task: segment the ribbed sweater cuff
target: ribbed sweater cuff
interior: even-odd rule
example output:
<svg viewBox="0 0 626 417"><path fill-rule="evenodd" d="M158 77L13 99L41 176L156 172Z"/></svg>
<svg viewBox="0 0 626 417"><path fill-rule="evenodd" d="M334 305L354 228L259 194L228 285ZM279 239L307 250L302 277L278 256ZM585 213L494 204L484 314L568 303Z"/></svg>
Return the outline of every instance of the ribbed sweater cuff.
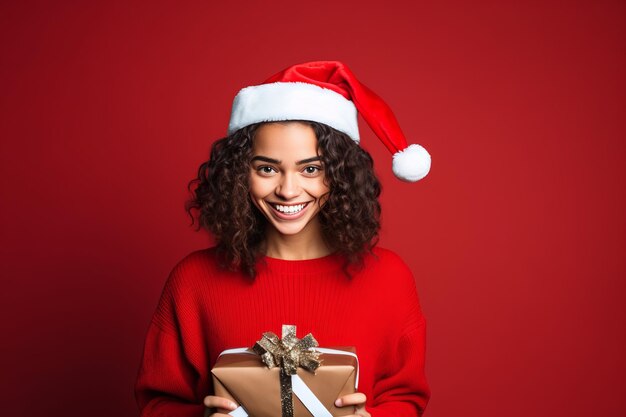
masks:
<svg viewBox="0 0 626 417"><path fill-rule="evenodd" d="M405 417L421 417L422 415L413 405L406 402L398 401L391 402L387 402L374 407L370 407L366 406L366 411L370 413L371 417L396 417L400 416Z"/></svg>
<svg viewBox="0 0 626 417"><path fill-rule="evenodd" d="M165 400L165 399L149 405L142 410L141 417L204 417L206 407L202 404L186 404L170 400Z"/></svg>

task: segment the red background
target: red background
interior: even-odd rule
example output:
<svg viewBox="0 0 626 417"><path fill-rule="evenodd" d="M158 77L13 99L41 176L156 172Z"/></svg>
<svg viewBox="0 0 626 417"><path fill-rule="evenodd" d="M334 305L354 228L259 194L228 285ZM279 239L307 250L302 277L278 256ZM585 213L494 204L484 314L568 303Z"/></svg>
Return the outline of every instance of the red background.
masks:
<svg viewBox="0 0 626 417"><path fill-rule="evenodd" d="M1 414L5 416L136 416L132 390L146 331L168 272L186 253L209 245L206 233L194 233L183 209L187 183L207 156L211 141L225 134L232 99L239 88L259 82L290 64L311 60L336 59L346 62L357 76L390 104L409 140L424 145L434 157L431 175L416 184L399 183L390 173L390 155L362 123L363 146L373 154L384 187L382 245L399 252L414 271L428 325L427 372L433 393L427 417L623 416L626 412L625 256L626 10L624 1L591 1L292 2L127 2L41 1L3 2L0 12L2 243Z"/></svg>

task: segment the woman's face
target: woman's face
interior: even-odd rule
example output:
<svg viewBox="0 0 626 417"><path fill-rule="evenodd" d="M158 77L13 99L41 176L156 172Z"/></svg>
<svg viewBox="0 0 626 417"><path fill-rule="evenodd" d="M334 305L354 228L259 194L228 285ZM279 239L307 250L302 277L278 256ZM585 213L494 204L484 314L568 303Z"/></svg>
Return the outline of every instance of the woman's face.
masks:
<svg viewBox="0 0 626 417"><path fill-rule="evenodd" d="M329 188L325 183L324 170L317 152L317 139L313 129L308 125L297 122L287 123L267 123L257 129L253 143L250 177L250 193L252 201L279 233L285 235L294 235L308 232L319 233L317 215L328 197Z"/></svg>

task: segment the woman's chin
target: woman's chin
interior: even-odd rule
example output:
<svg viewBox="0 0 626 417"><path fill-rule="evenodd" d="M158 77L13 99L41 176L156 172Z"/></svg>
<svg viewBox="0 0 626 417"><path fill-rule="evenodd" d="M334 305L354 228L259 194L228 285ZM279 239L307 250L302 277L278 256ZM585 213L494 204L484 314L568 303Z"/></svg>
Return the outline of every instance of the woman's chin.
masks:
<svg viewBox="0 0 626 417"><path fill-rule="evenodd" d="M290 224L288 225L272 223L272 225L275 230L279 235L290 236L294 236L300 234L305 228L306 224Z"/></svg>
<svg viewBox="0 0 626 417"><path fill-rule="evenodd" d="M296 220L290 221L282 221L275 219L268 219L272 227L277 234L283 236L297 236L305 233L308 235L315 235L316 229L321 233L316 217L311 218L307 215Z"/></svg>

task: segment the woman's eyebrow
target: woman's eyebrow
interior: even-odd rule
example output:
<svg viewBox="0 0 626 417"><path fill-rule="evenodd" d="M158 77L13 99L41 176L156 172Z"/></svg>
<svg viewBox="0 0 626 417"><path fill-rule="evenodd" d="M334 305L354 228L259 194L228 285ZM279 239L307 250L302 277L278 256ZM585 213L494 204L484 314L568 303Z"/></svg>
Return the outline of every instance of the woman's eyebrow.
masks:
<svg viewBox="0 0 626 417"><path fill-rule="evenodd" d="M310 158L309 158L299 161L296 162L296 165L300 165L316 161L319 161L321 158L318 156Z"/></svg>
<svg viewBox="0 0 626 417"><path fill-rule="evenodd" d="M251 162L257 160L265 162L277 164L281 164L283 162L282 161L275 159L263 156L254 156L251 160ZM302 160L296 162L296 165L300 165L316 161L319 161L321 158L318 156L314 157L313 157Z"/></svg>
<svg viewBox="0 0 626 417"><path fill-rule="evenodd" d="M251 159L251 162L257 160L265 162L277 164L281 164L281 162L282 161L263 156L256 156Z"/></svg>

